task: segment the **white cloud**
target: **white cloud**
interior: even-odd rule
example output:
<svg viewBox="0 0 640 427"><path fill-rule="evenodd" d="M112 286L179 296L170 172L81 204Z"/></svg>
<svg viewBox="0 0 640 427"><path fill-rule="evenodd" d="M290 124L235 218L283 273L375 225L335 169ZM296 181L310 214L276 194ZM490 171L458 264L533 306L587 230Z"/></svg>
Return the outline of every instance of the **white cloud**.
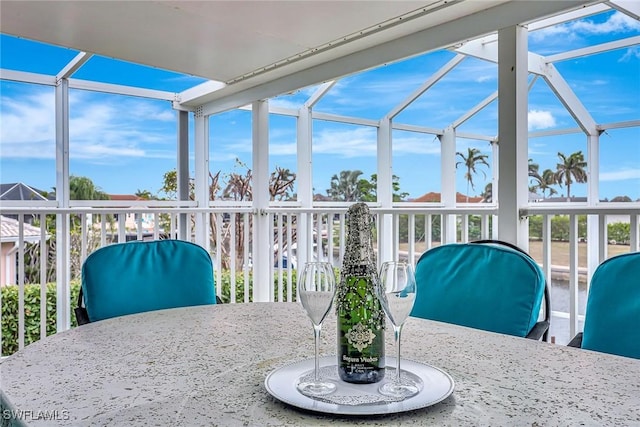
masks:
<svg viewBox="0 0 640 427"><path fill-rule="evenodd" d="M374 128L366 127L360 127L355 129L345 130L341 130L329 129L321 131L313 137L313 144L312 149L314 153L339 155L343 157L365 157L376 156L377 138L377 133Z"/></svg>
<svg viewBox="0 0 640 427"><path fill-rule="evenodd" d="M625 53L618 61L619 62L625 62L627 61L635 58L640 59L640 49L637 45L632 47L628 48Z"/></svg>
<svg viewBox="0 0 640 427"><path fill-rule="evenodd" d="M175 137L171 136L174 132L171 124L176 122L175 114L168 105L164 108L159 102L99 94L91 94L80 91L71 91L70 96L70 158L102 163L124 158L175 158ZM11 97L5 95L1 101L2 110L0 132L2 143L1 158L55 159L55 95L51 88L23 90L19 95Z"/></svg>
<svg viewBox="0 0 640 427"><path fill-rule="evenodd" d="M605 22L597 23L591 20L587 19L576 21L569 24L569 27L572 31L589 34L603 34L628 32L640 30L640 22L620 12L615 11Z"/></svg>
<svg viewBox="0 0 640 427"><path fill-rule="evenodd" d="M423 137L394 137L392 142L394 155L411 154L436 155L440 155L441 147L437 137L430 135L426 135Z"/></svg>
<svg viewBox="0 0 640 427"><path fill-rule="evenodd" d="M541 29L537 31L531 32L531 37L537 41L561 36L567 41L575 40L580 35L592 35L634 32L640 30L640 22L620 12L615 11L605 22L597 22L588 18L580 20Z"/></svg>
<svg viewBox="0 0 640 427"><path fill-rule="evenodd" d="M270 155L280 155L278 156L297 155L297 145L294 141L293 143L271 143L269 146L269 151Z"/></svg>
<svg viewBox="0 0 640 427"><path fill-rule="evenodd" d="M528 113L528 126L529 130L541 129L545 129L553 127L556 125L556 121L554 117L550 111L530 110Z"/></svg>
<svg viewBox="0 0 640 427"><path fill-rule="evenodd" d="M624 169L620 170L608 172L604 172L600 173L599 177L600 181L620 181L629 180L640 179L640 169Z"/></svg>
<svg viewBox="0 0 640 427"><path fill-rule="evenodd" d="M269 101L269 105L272 106L282 108L297 110L302 106L303 102L297 102L292 100L280 98L279 98L274 99Z"/></svg>

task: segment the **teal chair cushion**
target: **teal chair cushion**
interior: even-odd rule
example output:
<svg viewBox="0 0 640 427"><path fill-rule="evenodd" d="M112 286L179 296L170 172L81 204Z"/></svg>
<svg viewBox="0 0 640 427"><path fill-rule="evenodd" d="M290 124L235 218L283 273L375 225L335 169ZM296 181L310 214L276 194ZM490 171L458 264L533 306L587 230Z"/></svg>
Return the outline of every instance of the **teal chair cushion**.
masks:
<svg viewBox="0 0 640 427"><path fill-rule="evenodd" d="M416 267L417 294L412 316L456 324L495 332L524 337L528 334L537 322L545 288L545 277L538 265L527 255L506 247L489 244L449 244L434 248L424 253L419 260Z"/></svg>
<svg viewBox="0 0 640 427"><path fill-rule="evenodd" d="M99 249L88 256L82 267L82 288L85 305L89 318L92 322L117 316L162 309L215 303L215 294L212 262L210 256L204 248L186 241L174 240L161 240L145 242L140 241L109 245Z"/></svg>
<svg viewBox="0 0 640 427"><path fill-rule="evenodd" d="M594 273L591 282L586 306L584 330L582 341L582 348L640 359L640 252L617 255L601 263Z"/></svg>

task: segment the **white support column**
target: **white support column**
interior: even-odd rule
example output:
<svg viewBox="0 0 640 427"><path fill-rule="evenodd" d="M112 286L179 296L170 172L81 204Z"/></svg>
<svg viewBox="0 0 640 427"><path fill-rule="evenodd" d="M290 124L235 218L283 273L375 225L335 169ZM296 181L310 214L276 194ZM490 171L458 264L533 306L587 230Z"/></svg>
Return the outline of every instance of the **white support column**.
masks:
<svg viewBox="0 0 640 427"><path fill-rule="evenodd" d="M499 170L500 184L498 189L499 197L498 211L499 215L498 234L500 239L517 245L524 250L528 250L528 219L520 219L520 209L526 207L528 203L528 141L527 118L528 104L527 81L528 72L527 31L523 26L513 26L499 30L498 35L499 44L498 49L499 104L498 109L498 138L500 146L499 155Z"/></svg>
<svg viewBox="0 0 640 427"><path fill-rule="evenodd" d="M194 187L195 199L198 207L207 207L209 204L209 186L208 182L209 166L209 116L202 115L202 109L198 108L195 113L194 151L195 165L195 176ZM208 214L204 213L195 213L195 231L194 242L209 251L209 236L210 230L208 222ZM190 236L185 236L190 240Z"/></svg>
<svg viewBox="0 0 640 427"><path fill-rule="evenodd" d="M177 111L177 125L178 129L177 136L177 199L181 201L185 201L189 200L189 151L188 128L188 111ZM178 218L178 223L177 238L183 240L190 240L187 233L188 229L188 223L189 219L187 214L180 214Z"/></svg>
<svg viewBox="0 0 640 427"><path fill-rule="evenodd" d="M569 321L570 337L574 337L579 330L579 324L578 315L579 311L578 306L579 300L578 296L579 292L578 259L578 247L577 243L578 223L577 215L571 214L569 218L569 242L570 246L569 251L569 262L570 274L569 283Z"/></svg>
<svg viewBox="0 0 640 427"><path fill-rule="evenodd" d="M441 142L441 202L445 208L455 208L456 204L456 142L455 129L452 127L447 127L440 138ZM456 215L443 215L441 226L441 243L452 243L456 242Z"/></svg>
<svg viewBox="0 0 640 427"><path fill-rule="evenodd" d="M270 263L273 259L272 248L268 246L270 241L269 230L269 215L264 211L269 205L269 172L268 168L269 162L269 111L268 100L252 102L253 158L253 207L255 213L253 227L253 261L254 275L253 298L253 302L268 302L274 298L270 293L273 279L270 275Z"/></svg>
<svg viewBox="0 0 640 427"><path fill-rule="evenodd" d="M381 119L378 129L377 136L377 201L383 208L388 209L392 207L393 200L392 181L392 149L391 120L387 115ZM379 245L378 252L378 263L393 260L393 226L392 215L384 214L378 222L380 228L378 238Z"/></svg>
<svg viewBox="0 0 640 427"><path fill-rule="evenodd" d="M498 206L499 198L499 163L499 145L498 141L491 141L492 155L492 203ZM497 240L498 238L498 215L492 215L492 221L491 238Z"/></svg>
<svg viewBox="0 0 640 427"><path fill-rule="evenodd" d="M68 79L58 79L55 91L56 153L56 199L60 208L69 208L69 91ZM56 290L57 294L56 307L56 323L57 333L70 328L70 292L69 288L70 278L70 233L69 214L56 214Z"/></svg>
<svg viewBox="0 0 640 427"><path fill-rule="evenodd" d="M313 173L312 150L312 117L311 108L305 105L300 108L297 123L297 200L301 205L302 208L311 208L313 204ZM305 233L308 228L308 220L309 216L305 214L301 214L298 218L297 247L297 262L300 267L311 257L307 250L307 238L313 238Z"/></svg>
<svg viewBox="0 0 640 427"><path fill-rule="evenodd" d="M587 201L589 206L596 206L599 201L599 135L589 135L587 138L587 182L588 194ZM599 264L601 258L599 252L600 248L599 241L600 232L599 228L600 224L598 215L587 215L587 283L590 283L592 275Z"/></svg>

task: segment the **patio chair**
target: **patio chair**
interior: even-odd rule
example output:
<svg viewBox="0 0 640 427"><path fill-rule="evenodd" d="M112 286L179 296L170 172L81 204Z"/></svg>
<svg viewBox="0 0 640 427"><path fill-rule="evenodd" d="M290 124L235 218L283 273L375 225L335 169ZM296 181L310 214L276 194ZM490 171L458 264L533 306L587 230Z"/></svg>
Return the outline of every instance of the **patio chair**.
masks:
<svg viewBox="0 0 640 427"><path fill-rule="evenodd" d="M575 347L623 356L640 359L640 252L636 252L615 256L601 263L595 271L591 279L585 312L584 332L576 335L568 345Z"/></svg>
<svg viewBox="0 0 640 427"><path fill-rule="evenodd" d="M87 257L82 267L82 283L75 314L79 325L123 315L163 309L216 303L213 266L210 256L204 248L189 242L177 240L160 240L158 241L141 241L113 244L96 250Z"/></svg>
<svg viewBox="0 0 640 427"><path fill-rule="evenodd" d="M535 261L525 252L510 243L496 240L483 240L465 244L448 244L434 248L424 253L418 261L416 269L417 297L411 315L418 317L538 340L547 340L550 321L550 305L549 290L542 271ZM543 320L539 320L543 299L545 304Z"/></svg>

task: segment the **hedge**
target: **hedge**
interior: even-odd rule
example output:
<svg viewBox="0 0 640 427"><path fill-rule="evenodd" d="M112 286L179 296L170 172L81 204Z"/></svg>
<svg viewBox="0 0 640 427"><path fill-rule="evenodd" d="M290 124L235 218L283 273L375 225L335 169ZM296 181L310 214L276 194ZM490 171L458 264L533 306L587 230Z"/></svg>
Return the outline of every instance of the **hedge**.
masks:
<svg viewBox="0 0 640 427"><path fill-rule="evenodd" d="M6 356L18 352L18 286L10 285L1 287L1 322L2 344L1 355ZM40 339L40 284L26 284L24 288L25 308L25 346ZM47 318L46 331L47 336L56 333L56 283L49 283L46 287L46 314ZM78 326L72 309L76 306L80 284L79 280L73 280L71 284L71 327ZM230 302L230 275L228 271L224 271L221 276L222 286L222 293L221 298L224 304ZM236 275L236 302L244 302L244 275L239 271ZM287 273L283 271L283 293L282 300L286 300ZM296 291L296 273L295 269L292 273L292 280L293 284L292 293L294 300ZM274 300L278 302L277 289L278 275L274 274ZM249 301L253 301L252 290L252 278L250 274L249 279ZM215 284L217 289L219 284Z"/></svg>
<svg viewBox="0 0 640 427"><path fill-rule="evenodd" d="M11 355L18 350L18 293L19 287L14 285L0 287L1 297L1 323L2 343L1 356ZM27 345L40 339L40 300L41 288L39 284L25 284L24 289L24 309L25 332L24 343ZM46 287L46 336L56 333L56 283L49 283ZM71 293L71 307L75 307L80 287L79 281L72 281L70 285ZM75 316L71 316L71 327L77 326Z"/></svg>

